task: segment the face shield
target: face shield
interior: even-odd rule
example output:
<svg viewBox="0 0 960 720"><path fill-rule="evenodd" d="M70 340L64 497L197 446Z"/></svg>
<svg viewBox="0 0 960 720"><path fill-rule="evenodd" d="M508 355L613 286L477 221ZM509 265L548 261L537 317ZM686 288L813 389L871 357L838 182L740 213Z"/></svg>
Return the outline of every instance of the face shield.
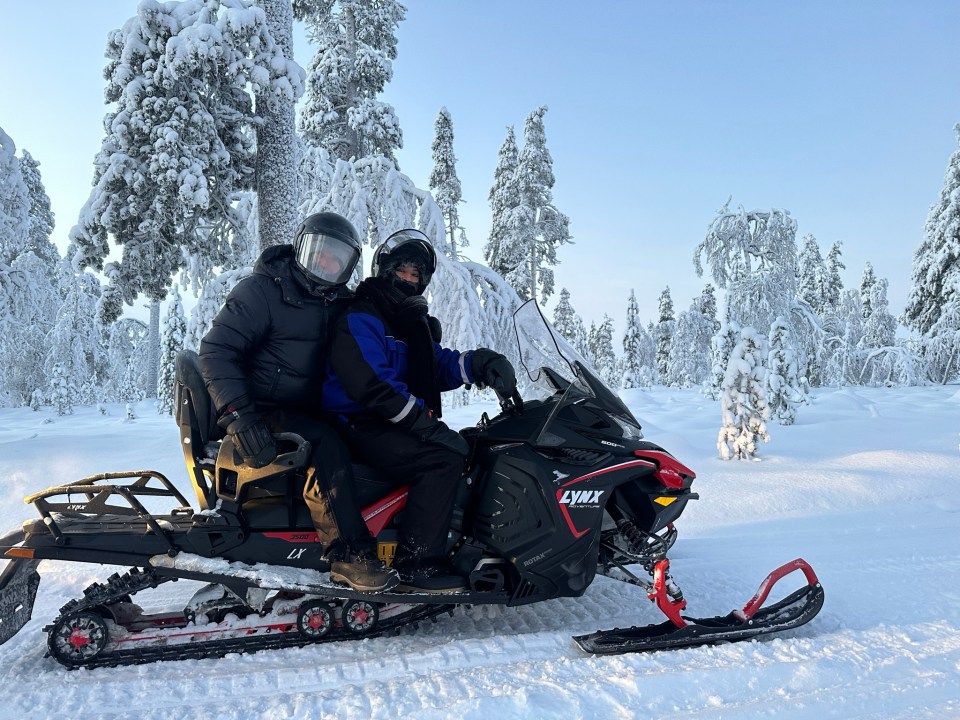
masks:
<svg viewBox="0 0 960 720"><path fill-rule="evenodd" d="M357 248L333 236L313 233L306 233L301 236L296 253L296 261L303 271L314 280L331 285L340 285L348 281L359 259L360 254Z"/></svg>

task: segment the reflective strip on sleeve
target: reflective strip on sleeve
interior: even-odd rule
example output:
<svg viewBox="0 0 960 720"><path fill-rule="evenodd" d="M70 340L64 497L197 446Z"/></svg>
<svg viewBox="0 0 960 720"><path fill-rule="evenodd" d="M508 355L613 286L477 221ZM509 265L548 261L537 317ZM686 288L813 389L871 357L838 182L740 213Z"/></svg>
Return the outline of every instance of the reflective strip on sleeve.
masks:
<svg viewBox="0 0 960 720"><path fill-rule="evenodd" d="M406 404L400 413L388 419L392 423L397 423L402 421L413 409L416 406L417 398L411 394Z"/></svg>
<svg viewBox="0 0 960 720"><path fill-rule="evenodd" d="M459 366L461 374L462 379L464 384L471 384L471 381L467 373L465 365L466 358L468 353L461 353L459 360Z"/></svg>

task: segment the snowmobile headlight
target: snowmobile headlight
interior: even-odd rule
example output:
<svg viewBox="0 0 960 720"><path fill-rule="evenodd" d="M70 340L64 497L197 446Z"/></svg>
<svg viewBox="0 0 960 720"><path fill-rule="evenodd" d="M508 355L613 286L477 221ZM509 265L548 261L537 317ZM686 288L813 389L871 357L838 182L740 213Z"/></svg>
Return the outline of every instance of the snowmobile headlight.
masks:
<svg viewBox="0 0 960 720"><path fill-rule="evenodd" d="M611 416L621 428L622 432L622 436L624 439L637 440L643 439L643 436L641 428L635 424L616 416Z"/></svg>

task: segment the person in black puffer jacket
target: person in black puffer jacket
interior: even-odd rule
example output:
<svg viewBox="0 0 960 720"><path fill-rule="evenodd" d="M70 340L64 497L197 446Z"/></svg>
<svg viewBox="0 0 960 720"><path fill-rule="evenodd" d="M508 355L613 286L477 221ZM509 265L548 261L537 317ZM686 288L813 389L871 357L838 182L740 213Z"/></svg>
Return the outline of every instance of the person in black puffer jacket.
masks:
<svg viewBox="0 0 960 720"><path fill-rule="evenodd" d="M252 274L236 284L198 349L201 371L219 416L218 424L231 435L246 464L257 468L266 466L278 456L272 432L295 432L311 442L313 451L303 494L329 562L332 579L363 591L387 590L398 582L397 574L377 556L376 542L363 521L355 498L350 455L341 438L322 413L323 370L334 323L353 295L345 287L360 257L360 237L348 220L332 212L310 215L299 227L293 245L270 246L260 256Z"/></svg>
<svg viewBox="0 0 960 720"><path fill-rule="evenodd" d="M436 269L436 256L429 240L421 231L408 229L392 234L374 253L371 276L358 285L356 298L338 320L331 348L330 367L323 394L325 409L339 416L351 449L366 463L409 486L393 567L400 573L400 590L451 592L465 588L464 578L451 574L445 560L447 535L468 449L467 441L441 421L440 392L471 383L495 388L506 397L516 392L515 370L503 355L483 347L466 353L440 346L440 324L429 315L424 291Z"/></svg>

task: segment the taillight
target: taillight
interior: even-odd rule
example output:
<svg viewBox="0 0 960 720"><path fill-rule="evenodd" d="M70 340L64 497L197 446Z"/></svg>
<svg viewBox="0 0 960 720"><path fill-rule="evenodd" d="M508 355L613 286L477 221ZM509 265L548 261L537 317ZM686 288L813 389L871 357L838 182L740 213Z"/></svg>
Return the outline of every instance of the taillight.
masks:
<svg viewBox="0 0 960 720"><path fill-rule="evenodd" d="M695 473L690 469L665 452L649 450L635 450L634 455L657 463L657 468L654 472L655 477L664 487L672 489L683 489L685 478L696 478Z"/></svg>

